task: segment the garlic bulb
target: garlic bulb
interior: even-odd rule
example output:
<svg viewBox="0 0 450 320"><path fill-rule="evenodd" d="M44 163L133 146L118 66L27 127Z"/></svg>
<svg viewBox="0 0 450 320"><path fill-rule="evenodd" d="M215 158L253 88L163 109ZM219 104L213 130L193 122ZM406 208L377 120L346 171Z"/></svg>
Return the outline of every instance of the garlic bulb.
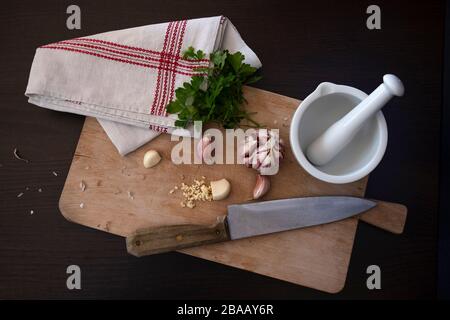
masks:
<svg viewBox="0 0 450 320"><path fill-rule="evenodd" d="M278 172L280 160L284 158L284 142L279 136L278 130L259 129L250 134L246 134L243 146L241 148L240 155L243 159L244 164L248 167L255 169L262 175L273 175Z"/></svg>

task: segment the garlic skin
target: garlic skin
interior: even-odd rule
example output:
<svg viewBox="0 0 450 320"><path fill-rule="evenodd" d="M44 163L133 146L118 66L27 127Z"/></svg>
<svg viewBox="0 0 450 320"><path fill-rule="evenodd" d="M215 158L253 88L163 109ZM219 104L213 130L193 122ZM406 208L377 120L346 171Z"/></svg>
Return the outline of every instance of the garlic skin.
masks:
<svg viewBox="0 0 450 320"><path fill-rule="evenodd" d="M231 185L229 181L223 178L223 179L215 181L211 181L210 183L212 196L213 200L222 200L226 198L227 198L230 193L231 189Z"/></svg>
<svg viewBox="0 0 450 320"><path fill-rule="evenodd" d="M255 186L253 192L253 199L258 199L262 197L269 191L270 187L270 180L268 176L258 174L256 178L256 181Z"/></svg>
<svg viewBox="0 0 450 320"><path fill-rule="evenodd" d="M261 174L266 175L273 175L278 173L280 161L284 158L284 141L279 136L278 130L260 129L251 134L246 135L243 146L239 151L245 165L256 170Z"/></svg>
<svg viewBox="0 0 450 320"><path fill-rule="evenodd" d="M149 168L153 167L158 164L161 160L161 157L157 151L153 150L150 150L146 152L143 159L143 164L145 168Z"/></svg>

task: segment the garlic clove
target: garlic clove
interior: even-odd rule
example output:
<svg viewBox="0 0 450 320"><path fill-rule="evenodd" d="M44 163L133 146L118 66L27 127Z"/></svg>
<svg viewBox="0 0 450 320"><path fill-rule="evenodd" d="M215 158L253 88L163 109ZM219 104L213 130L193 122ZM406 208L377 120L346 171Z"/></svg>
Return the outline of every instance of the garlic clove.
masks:
<svg viewBox="0 0 450 320"><path fill-rule="evenodd" d="M205 152L209 144L210 145L212 143L212 139L210 135L204 135L199 141L196 148L197 154L200 159L204 160Z"/></svg>
<svg viewBox="0 0 450 320"><path fill-rule="evenodd" d="M260 154L256 152L254 152L248 159L248 166L254 168L252 169L258 170L261 164L261 162L262 158Z"/></svg>
<svg viewBox="0 0 450 320"><path fill-rule="evenodd" d="M209 137L205 135L198 141L196 151L197 151L197 155L201 158L202 158L203 152L204 147L208 144L209 144Z"/></svg>
<svg viewBox="0 0 450 320"><path fill-rule="evenodd" d="M275 161L274 156L270 155L271 154L266 154L265 158L261 161L261 166L259 167L266 168L270 167L275 164Z"/></svg>
<svg viewBox="0 0 450 320"><path fill-rule="evenodd" d="M228 197L229 194L231 190L231 185L229 181L223 178L223 179L215 181L211 181L210 183L213 200L222 200Z"/></svg>
<svg viewBox="0 0 450 320"><path fill-rule="evenodd" d="M270 188L270 180L268 176L266 176L258 174L256 180L255 186L253 192L253 199L258 199L265 195L269 190Z"/></svg>
<svg viewBox="0 0 450 320"><path fill-rule="evenodd" d="M257 141L255 140L251 140L246 144L244 146L244 155L248 156L249 155L253 153L256 150L257 146Z"/></svg>
<svg viewBox="0 0 450 320"><path fill-rule="evenodd" d="M157 151L153 150L150 150L146 152L143 159L143 164L145 168L149 168L153 167L159 163L161 159L161 157Z"/></svg>
<svg viewBox="0 0 450 320"><path fill-rule="evenodd" d="M205 163L206 164L211 165L215 163L215 145L212 143L209 144L205 146L207 147L204 147L202 156Z"/></svg>
<svg viewBox="0 0 450 320"><path fill-rule="evenodd" d="M245 157L243 161L243 163L246 167L250 168L251 166L250 159L247 157Z"/></svg>
<svg viewBox="0 0 450 320"><path fill-rule="evenodd" d="M282 160L284 157L284 155L282 151L280 150L274 150L274 157L280 159L278 160Z"/></svg>
<svg viewBox="0 0 450 320"><path fill-rule="evenodd" d="M269 150L260 150L262 151L258 151L257 155L258 157L258 161L260 164L261 165L266 165L266 162L271 160L270 159L270 157L268 160L269 154L270 156Z"/></svg>

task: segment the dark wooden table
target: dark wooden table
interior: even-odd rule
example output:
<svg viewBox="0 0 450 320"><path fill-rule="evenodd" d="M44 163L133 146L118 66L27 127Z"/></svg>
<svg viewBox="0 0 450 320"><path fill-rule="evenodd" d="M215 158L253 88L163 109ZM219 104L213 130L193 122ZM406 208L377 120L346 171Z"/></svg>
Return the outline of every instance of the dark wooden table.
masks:
<svg viewBox="0 0 450 320"><path fill-rule="evenodd" d="M436 297L438 189L442 70L443 58L444 3L437 1L414 3L410 1L377 1L382 13L382 29L370 31L366 27L366 9L370 1L217 1L156 0L152 1L75 1L82 9L82 30L69 31L65 25L68 1L3 2L0 12L0 165L0 298L256 298L284 298L291 299L314 298L432 298ZM58 211L58 202L83 123L84 117L46 110L27 103L24 93L35 48L50 42L107 31L183 18L192 18L220 14L228 16L263 62L263 80L256 85L264 89L301 99L308 95L322 81L348 84L369 92L379 84L384 73L395 73L405 82L406 96L393 100L384 111L389 127L389 144L383 161L370 177L367 196L406 204L410 210L404 235L393 235L361 223L358 229L346 285L339 295L330 295L299 286L176 253L165 254L137 259L126 254L122 238L67 222ZM82 268L82 290L69 291L66 287L66 267L73 263ZM372 264L380 265L382 273L382 289L370 291L366 288L366 267ZM27 164L12 157L14 148L31 161Z"/></svg>

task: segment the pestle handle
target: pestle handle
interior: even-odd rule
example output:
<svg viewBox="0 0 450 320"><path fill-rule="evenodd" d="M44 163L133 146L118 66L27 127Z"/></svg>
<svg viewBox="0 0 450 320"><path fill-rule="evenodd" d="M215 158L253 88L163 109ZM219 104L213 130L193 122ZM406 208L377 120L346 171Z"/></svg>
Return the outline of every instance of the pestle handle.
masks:
<svg viewBox="0 0 450 320"><path fill-rule="evenodd" d="M378 111L394 96L402 96L404 93L404 87L400 79L394 75L390 74L386 74L383 78L383 83L378 86L373 92L362 101L346 115L341 119L332 125L307 147L306 154L310 162L318 166L325 165L335 157L353 138L366 121Z"/></svg>

